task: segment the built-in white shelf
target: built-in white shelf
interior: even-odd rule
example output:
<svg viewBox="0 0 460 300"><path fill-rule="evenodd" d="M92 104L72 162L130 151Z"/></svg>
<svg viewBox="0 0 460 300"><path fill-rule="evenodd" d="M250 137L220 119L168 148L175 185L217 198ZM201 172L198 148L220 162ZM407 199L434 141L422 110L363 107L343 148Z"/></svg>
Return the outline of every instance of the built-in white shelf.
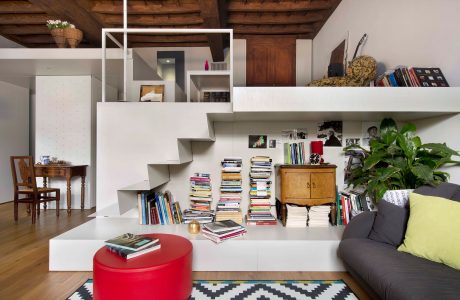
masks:
<svg viewBox="0 0 460 300"><path fill-rule="evenodd" d="M202 98L202 94L204 91L215 92L231 92L230 81L230 70L212 71L201 71L187 71L187 102L200 102Z"/></svg>
<svg viewBox="0 0 460 300"><path fill-rule="evenodd" d="M346 120L374 120L386 117L392 117L398 120L405 121L456 113L460 112L460 87L440 88L373 88L365 87L361 88L339 87L234 87L233 92L233 111L235 120L329 120L333 119Z"/></svg>
<svg viewBox="0 0 460 300"><path fill-rule="evenodd" d="M322 228L287 228L280 225L274 226L247 226L248 233L242 237L216 244L199 234L195 235L188 232L186 224L172 225L139 225L137 218L97 218L64 233L50 240L50 271L92 271L92 259L95 252L104 245L104 241L127 232L136 234L163 233L179 235L189 239L193 245L193 263L192 267L194 271L343 271L344 268L336 253L343 233L343 226L337 226ZM288 256L282 254L289 252Z"/></svg>

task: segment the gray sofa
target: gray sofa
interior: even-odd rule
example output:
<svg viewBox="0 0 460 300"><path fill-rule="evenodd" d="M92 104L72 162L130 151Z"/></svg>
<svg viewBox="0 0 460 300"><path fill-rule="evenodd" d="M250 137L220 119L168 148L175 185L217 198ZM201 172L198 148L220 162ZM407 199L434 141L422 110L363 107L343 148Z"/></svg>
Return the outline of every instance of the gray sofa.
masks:
<svg viewBox="0 0 460 300"><path fill-rule="evenodd" d="M385 219L377 214L384 214L384 209L380 210L380 203L378 212L364 212L354 218L345 229L338 253L348 271L372 299L437 299L441 300L450 299L460 299L460 271L445 265L437 263L405 253L396 250L404 236L407 219L404 219L404 212L408 217L408 208L397 207L403 212L396 210L396 214L385 215L386 228L379 232L381 238L374 238L377 219ZM420 194L443 197L453 200L460 201L460 185L445 183L437 187L421 187L413 191ZM389 205L385 203L381 207Z"/></svg>

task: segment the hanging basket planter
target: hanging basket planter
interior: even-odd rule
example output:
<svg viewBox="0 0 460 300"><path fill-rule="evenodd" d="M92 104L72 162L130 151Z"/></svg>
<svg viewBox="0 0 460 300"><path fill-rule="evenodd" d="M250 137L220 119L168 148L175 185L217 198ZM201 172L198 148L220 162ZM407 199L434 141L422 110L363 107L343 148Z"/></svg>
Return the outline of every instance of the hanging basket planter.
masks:
<svg viewBox="0 0 460 300"><path fill-rule="evenodd" d="M81 41L83 37L83 34L81 30L75 28L71 28L69 27L64 29L65 37L67 41L67 42L71 48L76 48L79 44Z"/></svg>
<svg viewBox="0 0 460 300"><path fill-rule="evenodd" d="M64 31L64 29L60 28L55 28L50 30L55 42L59 48L65 48L66 46L66 39Z"/></svg>

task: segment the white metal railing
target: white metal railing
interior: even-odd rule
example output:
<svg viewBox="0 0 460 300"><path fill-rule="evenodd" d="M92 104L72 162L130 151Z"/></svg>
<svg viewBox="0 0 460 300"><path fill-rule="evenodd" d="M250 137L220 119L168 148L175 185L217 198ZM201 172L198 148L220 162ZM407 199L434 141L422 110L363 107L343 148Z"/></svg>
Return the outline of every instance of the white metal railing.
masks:
<svg viewBox="0 0 460 300"><path fill-rule="evenodd" d="M123 28L103 28L102 31L102 101L105 102L106 98L106 37L110 38L117 46L123 49L123 101L127 101L127 60L128 56L127 37L129 33L183 33L187 34L198 33L206 34L211 33L220 33L229 34L230 45L229 50L230 91L233 86L233 29L191 29L169 28L128 28L127 15L127 0L123 0ZM123 43L120 43L111 33L123 33Z"/></svg>

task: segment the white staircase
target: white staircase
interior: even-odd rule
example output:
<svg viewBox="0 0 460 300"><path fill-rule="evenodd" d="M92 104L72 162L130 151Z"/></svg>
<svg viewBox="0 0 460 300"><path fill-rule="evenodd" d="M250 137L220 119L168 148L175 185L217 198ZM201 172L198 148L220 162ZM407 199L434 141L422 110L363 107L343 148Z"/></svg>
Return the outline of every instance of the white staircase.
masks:
<svg viewBox="0 0 460 300"><path fill-rule="evenodd" d="M95 216L102 216L135 217L137 212L132 211L137 205L137 191L152 189L169 182L169 165L183 164L193 160L191 141L214 141L213 116L233 113L231 103L178 103L106 102L98 104L97 145L97 211ZM120 176L114 176L110 174L123 174Z"/></svg>

